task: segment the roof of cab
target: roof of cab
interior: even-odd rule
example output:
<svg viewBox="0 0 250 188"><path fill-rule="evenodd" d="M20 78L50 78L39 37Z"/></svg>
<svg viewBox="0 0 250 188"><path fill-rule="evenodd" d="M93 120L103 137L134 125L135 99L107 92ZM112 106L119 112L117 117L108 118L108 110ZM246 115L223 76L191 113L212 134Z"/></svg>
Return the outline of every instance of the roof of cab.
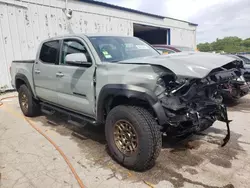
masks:
<svg viewBox="0 0 250 188"><path fill-rule="evenodd" d="M61 35L49 38L43 41L43 42L48 41L54 40L58 40L71 37L83 37L81 36L90 37L106 36L122 37L134 37L132 36L118 35L114 34L102 33L93 33L87 34L79 33L81 34L77 33L79 34L71 34Z"/></svg>

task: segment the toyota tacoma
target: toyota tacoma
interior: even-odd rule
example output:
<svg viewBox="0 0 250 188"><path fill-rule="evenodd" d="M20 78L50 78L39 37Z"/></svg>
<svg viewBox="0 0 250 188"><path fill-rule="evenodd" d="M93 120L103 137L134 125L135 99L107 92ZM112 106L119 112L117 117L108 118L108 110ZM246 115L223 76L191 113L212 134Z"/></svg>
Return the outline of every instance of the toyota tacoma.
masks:
<svg viewBox="0 0 250 188"><path fill-rule="evenodd" d="M121 164L128 168L141 171L152 167L160 152L162 144L162 134L179 137L205 130L218 120L226 123L228 132L223 144L224 146L229 139L230 133L226 107L222 103L221 86L241 77L242 62L230 57L206 53L193 52L179 53L168 55L161 55L152 47L138 38L125 36L89 35L70 35L66 36L53 38L43 41L39 47L35 60L13 61L11 68L12 84L18 92L20 106L24 115L30 117L37 115L42 111L48 114L58 111L67 114L71 121L76 122L87 121L95 125L105 126L105 134L108 148L112 157Z"/></svg>

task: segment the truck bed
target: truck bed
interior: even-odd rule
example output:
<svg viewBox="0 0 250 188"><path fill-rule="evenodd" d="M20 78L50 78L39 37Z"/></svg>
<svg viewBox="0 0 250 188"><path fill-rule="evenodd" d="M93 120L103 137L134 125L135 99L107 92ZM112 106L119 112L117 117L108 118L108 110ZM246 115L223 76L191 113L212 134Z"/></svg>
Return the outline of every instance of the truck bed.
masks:
<svg viewBox="0 0 250 188"><path fill-rule="evenodd" d="M33 72L33 67L35 60L14 60L16 61L12 61L10 72L11 74L11 83L14 88L16 88L15 83L15 77L19 74L17 73L21 73L25 75L26 75L27 79L32 86L33 84L32 74Z"/></svg>

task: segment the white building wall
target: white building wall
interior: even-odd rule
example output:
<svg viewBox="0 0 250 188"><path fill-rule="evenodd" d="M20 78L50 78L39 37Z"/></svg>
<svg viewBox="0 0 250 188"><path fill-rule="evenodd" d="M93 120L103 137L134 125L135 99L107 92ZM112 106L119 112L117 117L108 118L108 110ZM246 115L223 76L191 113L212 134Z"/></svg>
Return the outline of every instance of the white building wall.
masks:
<svg viewBox="0 0 250 188"><path fill-rule="evenodd" d="M171 31L171 44L174 45L186 46L191 47L195 49L196 47L196 30L188 30L177 28L172 28Z"/></svg>
<svg viewBox="0 0 250 188"><path fill-rule="evenodd" d="M55 36L70 33L110 33L124 35L133 35L133 23L137 23L167 28L171 28L171 44L177 44L187 46L196 46L195 35L196 27L184 22L174 20L168 18L162 19L154 17L137 14L115 9L86 3L74 0L68 0L68 8L73 9L73 17L69 21L62 10L65 6L65 0L0 0L0 82L0 87L6 86L9 88L11 87L10 82L9 68L12 60L29 59L34 59L36 54L37 47L42 40Z"/></svg>

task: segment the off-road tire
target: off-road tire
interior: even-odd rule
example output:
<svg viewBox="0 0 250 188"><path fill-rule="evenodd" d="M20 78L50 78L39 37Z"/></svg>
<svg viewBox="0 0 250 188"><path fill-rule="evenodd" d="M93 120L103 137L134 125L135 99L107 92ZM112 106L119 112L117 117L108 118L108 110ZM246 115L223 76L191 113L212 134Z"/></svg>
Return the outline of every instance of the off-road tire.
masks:
<svg viewBox="0 0 250 188"><path fill-rule="evenodd" d="M130 106L125 106L121 105L114 108L110 111L106 120L105 130L105 134L109 151L112 157L119 163L127 168L132 169L138 171L142 171L146 170L150 168L154 165L156 159L159 155L162 145L162 139L160 130L159 126L153 116L145 109L140 107ZM132 125L135 130L137 134L138 140L137 150L131 155L126 155L119 150L115 143L114 136L114 129L115 123L120 120L128 121Z"/></svg>
<svg viewBox="0 0 250 188"><path fill-rule="evenodd" d="M22 111L24 115L28 117L32 117L36 116L40 114L40 106L38 102L34 99L31 92L26 85L21 85L19 89L18 90L18 94L19 104ZM27 101L28 107L26 108L23 107L21 100L21 98L23 94L27 96Z"/></svg>
<svg viewBox="0 0 250 188"><path fill-rule="evenodd" d="M133 107L135 108L142 114L147 122L153 126L149 127L154 129L150 131L154 134L153 139L154 139L155 151L154 150L153 155L151 159L151 160L148 165L148 168L150 168L154 166L155 162L159 155L162 147L162 133L160 131L160 127L156 121L153 117L146 109L139 107Z"/></svg>

